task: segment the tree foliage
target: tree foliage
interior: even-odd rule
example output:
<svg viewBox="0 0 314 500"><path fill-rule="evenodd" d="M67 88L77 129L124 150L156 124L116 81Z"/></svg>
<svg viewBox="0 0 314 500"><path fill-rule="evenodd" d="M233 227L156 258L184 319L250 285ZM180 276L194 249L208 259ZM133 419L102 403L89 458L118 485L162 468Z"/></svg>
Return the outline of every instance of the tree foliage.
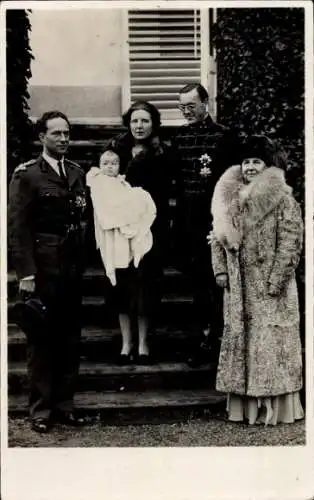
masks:
<svg viewBox="0 0 314 500"><path fill-rule="evenodd" d="M28 16L28 11L22 10L6 10L6 59L7 81L7 173L9 178L16 166L22 161L29 158L31 149L32 127L27 113L29 108L28 103L29 95L27 89L28 81L31 76L31 61L33 57L31 53L29 42L29 32L31 28Z"/></svg>

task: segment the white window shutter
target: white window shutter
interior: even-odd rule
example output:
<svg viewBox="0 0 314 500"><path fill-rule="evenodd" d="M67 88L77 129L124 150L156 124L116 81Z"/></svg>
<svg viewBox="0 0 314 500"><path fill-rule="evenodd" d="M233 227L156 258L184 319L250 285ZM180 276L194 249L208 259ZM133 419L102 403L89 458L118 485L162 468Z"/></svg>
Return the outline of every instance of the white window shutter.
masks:
<svg viewBox="0 0 314 500"><path fill-rule="evenodd" d="M157 9L153 10L128 10L128 38L130 101L133 102L139 99L151 102L160 110L163 124L182 123L182 117L178 109L178 93L183 86L191 82L200 82L202 74L201 67L201 19L200 10L182 10Z"/></svg>

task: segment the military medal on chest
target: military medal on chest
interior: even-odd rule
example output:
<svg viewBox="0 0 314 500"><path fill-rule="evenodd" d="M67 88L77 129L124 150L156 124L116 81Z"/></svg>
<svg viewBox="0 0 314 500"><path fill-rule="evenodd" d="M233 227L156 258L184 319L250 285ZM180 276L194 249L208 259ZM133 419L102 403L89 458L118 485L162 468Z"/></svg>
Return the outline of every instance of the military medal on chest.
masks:
<svg viewBox="0 0 314 500"><path fill-rule="evenodd" d="M75 198L75 206L80 209L82 209L82 210L86 208L86 197L83 195L77 195Z"/></svg>
<svg viewBox="0 0 314 500"><path fill-rule="evenodd" d="M212 173L212 171L210 167L209 168L210 163L211 165L212 159L209 155L205 153L206 154L201 155L199 159L201 166L200 173L201 177L205 178L209 177Z"/></svg>

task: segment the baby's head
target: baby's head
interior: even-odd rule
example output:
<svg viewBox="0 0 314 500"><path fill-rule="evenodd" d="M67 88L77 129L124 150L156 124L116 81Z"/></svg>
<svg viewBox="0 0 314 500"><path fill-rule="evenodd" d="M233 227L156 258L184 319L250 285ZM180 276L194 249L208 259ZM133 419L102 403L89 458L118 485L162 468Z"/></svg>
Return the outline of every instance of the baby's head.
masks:
<svg viewBox="0 0 314 500"><path fill-rule="evenodd" d="M102 173L108 176L112 177L116 177L119 173L120 165L120 161L119 157L115 151L111 150L106 150L101 156L99 162L99 167Z"/></svg>

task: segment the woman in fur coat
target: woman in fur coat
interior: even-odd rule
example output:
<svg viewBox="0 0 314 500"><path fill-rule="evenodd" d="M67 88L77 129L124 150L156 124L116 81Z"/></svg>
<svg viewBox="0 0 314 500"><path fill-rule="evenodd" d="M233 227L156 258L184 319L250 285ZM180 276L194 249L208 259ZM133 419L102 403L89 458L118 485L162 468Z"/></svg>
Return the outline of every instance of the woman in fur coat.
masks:
<svg viewBox="0 0 314 500"><path fill-rule="evenodd" d="M302 248L303 226L300 208L293 196L291 188L286 184L283 170L273 166L274 144L264 136L250 136L244 145L241 165L232 166L222 176L216 185L212 203L213 225L212 262L217 284L224 288L224 328L216 382L216 390L227 393L227 411L229 420L236 421L248 420L250 424L258 423L273 424L280 422L289 423L304 417L299 392L302 387L302 366L298 298L295 272Z"/></svg>

